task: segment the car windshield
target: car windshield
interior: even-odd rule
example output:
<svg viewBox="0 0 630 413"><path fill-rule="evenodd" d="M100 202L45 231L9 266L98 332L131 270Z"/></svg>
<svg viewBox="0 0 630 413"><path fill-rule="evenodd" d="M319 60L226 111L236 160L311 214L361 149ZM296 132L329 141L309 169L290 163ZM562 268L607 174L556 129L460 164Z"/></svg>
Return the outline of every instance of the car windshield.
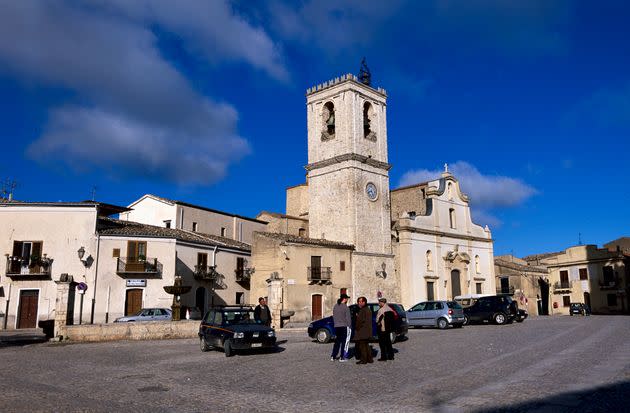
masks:
<svg viewBox="0 0 630 413"><path fill-rule="evenodd" d="M229 325L242 324L260 324L254 319L254 310L241 310L237 311L226 311L224 314L225 319L225 323Z"/></svg>
<svg viewBox="0 0 630 413"><path fill-rule="evenodd" d="M454 301L449 301L451 302L447 302L447 306L451 309L462 309L462 306L458 303Z"/></svg>

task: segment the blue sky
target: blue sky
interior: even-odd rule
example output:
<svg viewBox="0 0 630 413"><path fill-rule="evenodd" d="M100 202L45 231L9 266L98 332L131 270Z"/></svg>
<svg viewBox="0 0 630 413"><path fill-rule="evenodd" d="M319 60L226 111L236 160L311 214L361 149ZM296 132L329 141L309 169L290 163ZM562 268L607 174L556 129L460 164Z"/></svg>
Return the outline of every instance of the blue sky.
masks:
<svg viewBox="0 0 630 413"><path fill-rule="evenodd" d="M306 158L305 89L345 73L357 73L362 56L366 56L375 86L387 88L389 149L392 188L438 175L447 161L470 197L475 221L492 227L496 255L513 252L517 256L564 249L579 242L601 244L629 233L630 205L627 158L630 154L630 6L624 1L380 1L311 1L291 2L124 0L97 1L5 2L0 6L0 135L2 143L0 178L18 181L15 197L22 200L72 201L89 199L94 186L100 201L126 205L146 192L250 216L262 210L285 211L285 187L304 182Z"/></svg>

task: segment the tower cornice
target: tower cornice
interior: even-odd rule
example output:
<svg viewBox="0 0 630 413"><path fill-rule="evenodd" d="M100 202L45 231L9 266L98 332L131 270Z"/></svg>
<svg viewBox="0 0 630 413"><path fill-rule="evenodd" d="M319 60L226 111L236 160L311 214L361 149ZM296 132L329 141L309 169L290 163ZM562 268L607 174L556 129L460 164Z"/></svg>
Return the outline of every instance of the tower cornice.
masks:
<svg viewBox="0 0 630 413"><path fill-rule="evenodd" d="M339 163L347 161L358 161L374 167L388 171L391 169L392 165L388 163L376 160L370 157L361 155L354 153L348 153L341 155L337 156L320 161L308 164L304 167L307 171L311 171L317 169L322 168Z"/></svg>

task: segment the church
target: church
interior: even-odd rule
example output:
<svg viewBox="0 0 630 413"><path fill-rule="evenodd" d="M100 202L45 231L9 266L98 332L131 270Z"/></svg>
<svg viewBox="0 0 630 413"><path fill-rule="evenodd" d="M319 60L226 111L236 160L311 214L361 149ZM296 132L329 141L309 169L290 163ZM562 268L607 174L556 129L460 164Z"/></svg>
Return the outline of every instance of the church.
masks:
<svg viewBox="0 0 630 413"><path fill-rule="evenodd" d="M340 293L345 292L355 301L360 295L372 302L382 297L409 307L423 300L451 299L457 295L495 293L492 239L490 229L472 223L468 197L461 191L459 183L446 166L442 175L431 181L390 190L387 129L387 90L372 87L369 71L362 69L359 76L347 74L308 89L306 93L308 158L306 183L287 188L286 213L261 212L256 219L268 222L266 231L254 232L252 243L252 266L256 269L251 279L251 297L267 297L275 326L291 323L303 323L329 315Z"/></svg>

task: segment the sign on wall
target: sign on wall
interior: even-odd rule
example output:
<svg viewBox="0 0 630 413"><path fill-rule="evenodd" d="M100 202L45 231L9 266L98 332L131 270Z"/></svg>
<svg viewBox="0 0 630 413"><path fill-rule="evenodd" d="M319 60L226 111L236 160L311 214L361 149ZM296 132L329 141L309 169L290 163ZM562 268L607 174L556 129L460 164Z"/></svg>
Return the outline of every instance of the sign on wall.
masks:
<svg viewBox="0 0 630 413"><path fill-rule="evenodd" d="M126 282L126 286L129 287L146 287L146 279L127 279Z"/></svg>

